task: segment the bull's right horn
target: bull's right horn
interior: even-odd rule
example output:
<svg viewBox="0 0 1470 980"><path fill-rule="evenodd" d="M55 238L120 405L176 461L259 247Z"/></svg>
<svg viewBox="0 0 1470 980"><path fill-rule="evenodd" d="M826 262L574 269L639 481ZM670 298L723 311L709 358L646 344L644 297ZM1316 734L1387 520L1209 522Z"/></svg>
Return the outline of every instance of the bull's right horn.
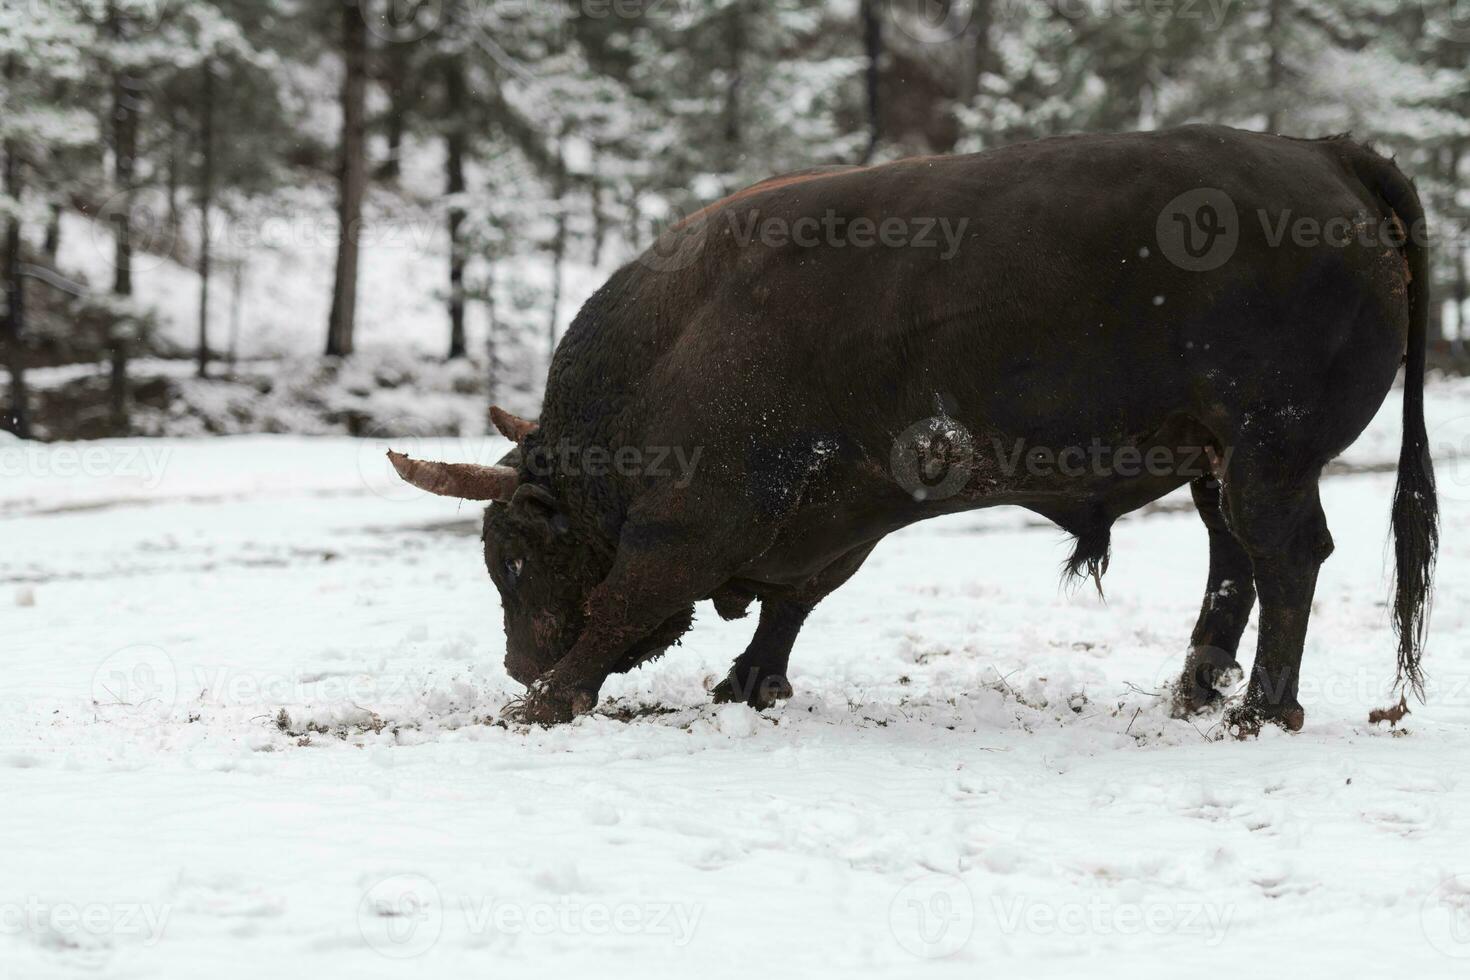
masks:
<svg viewBox="0 0 1470 980"><path fill-rule="evenodd" d="M389 451L388 458L401 478L410 484L433 494L469 500L508 501L520 482L517 471L510 467L414 460L403 454Z"/></svg>

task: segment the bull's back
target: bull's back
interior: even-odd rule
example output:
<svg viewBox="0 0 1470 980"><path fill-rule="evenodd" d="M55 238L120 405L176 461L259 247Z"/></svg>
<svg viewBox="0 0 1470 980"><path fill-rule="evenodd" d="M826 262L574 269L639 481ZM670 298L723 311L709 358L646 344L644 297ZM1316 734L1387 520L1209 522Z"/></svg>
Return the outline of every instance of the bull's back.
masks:
<svg viewBox="0 0 1470 980"><path fill-rule="evenodd" d="M650 369L706 426L723 427L754 398L771 425L860 433L878 451L895 433L941 406L969 426L1052 443L1133 437L1177 413L1228 414L1231 384L1243 374L1327 364L1353 341L1353 318L1379 273L1378 256L1356 248L1316 248L1273 237L1282 223L1327 222L1374 206L1329 145L1204 126L1158 133L1045 140L970 156L927 158L791 181L706 209L699 259L680 273L639 270L661 302L663 354ZM1222 200L1235 207L1233 254L1211 269L1160 245L1162 221L1206 221L1198 207ZM1372 296L1391 322L1393 297ZM895 230L885 241L857 229Z"/></svg>

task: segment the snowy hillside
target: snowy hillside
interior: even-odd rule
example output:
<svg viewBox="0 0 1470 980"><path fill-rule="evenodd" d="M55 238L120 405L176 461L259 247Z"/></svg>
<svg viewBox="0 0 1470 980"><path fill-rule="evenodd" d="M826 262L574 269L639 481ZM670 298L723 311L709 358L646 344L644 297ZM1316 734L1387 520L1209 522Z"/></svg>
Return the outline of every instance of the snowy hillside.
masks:
<svg viewBox="0 0 1470 980"><path fill-rule="evenodd" d="M322 349L331 298L330 289L336 250L330 199L325 191L296 195L294 206L232 224L221 220L215 230L227 269L215 284L211 295L212 345L220 353L232 349L232 323L239 322L234 351L241 358L318 356ZM449 339L445 308L448 239L430 211L401 211L379 215L362 240L362 276L359 288L358 343L364 350L442 355ZM163 339L188 352L197 344L199 285L198 274L162 254L145 254L134 259L135 295L139 306L155 312ZM96 286L111 282L114 245L106 225L69 213L62 222L58 267ZM547 314L542 296L550 287L550 266L543 260L515 260L502 269L498 300L502 311L515 309L518 295L534 296L540 307L531 314L542 322ZM561 331L610 269L594 270L574 261L566 265L559 322ZM483 352L488 324L483 309L475 304L468 321L470 351ZM243 254L237 309L232 263Z"/></svg>
<svg viewBox="0 0 1470 980"><path fill-rule="evenodd" d="M856 976L1172 976L1200 965L1267 961L1288 975L1327 976L1382 969L1417 978L1461 976L1470 950L1470 868L1463 815L1470 810L1469 482L1455 461L1440 464L1446 535L1430 652L1431 696L1395 732L1366 718L1389 699L1393 657L1381 574L1391 473L1333 476L1322 491L1339 550L1323 569L1303 677L1306 731L1219 742L1210 723L1169 720L1160 694L1178 669L1205 577L1205 534L1193 513L1171 508L1118 525L1106 599L1056 588L1064 536L1008 509L928 523L890 538L859 575L815 612L793 655L794 699L766 713L710 704L705 690L746 642L753 625L701 613L693 633L663 661L609 683L599 713L553 731L496 724L517 687L505 675L497 599L480 563L477 508L421 495L392 480L373 440L247 437L0 447L0 626L7 666L0 702L0 977L474 977L500 971L609 976ZM1444 456L1470 411L1470 388L1433 388L1430 425ZM1350 459L1371 470L1397 446L1395 399ZM427 455L487 461L505 449L499 440L446 440L403 447Z"/></svg>

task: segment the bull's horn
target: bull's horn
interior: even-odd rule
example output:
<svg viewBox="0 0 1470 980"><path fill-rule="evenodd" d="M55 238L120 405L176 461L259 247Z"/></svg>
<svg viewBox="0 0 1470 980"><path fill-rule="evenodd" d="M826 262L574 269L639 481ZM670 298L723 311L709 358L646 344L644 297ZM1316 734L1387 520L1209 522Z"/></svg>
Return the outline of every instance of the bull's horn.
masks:
<svg viewBox="0 0 1470 980"><path fill-rule="evenodd" d="M401 478L410 484L433 494L469 500L485 500L508 501L518 485L519 478L516 470L510 467L424 461L412 459L403 454L388 451L388 458Z"/></svg>
<svg viewBox="0 0 1470 980"><path fill-rule="evenodd" d="M492 406L490 410L490 418L494 426L503 436L519 445L527 436L539 429L539 423L518 417L496 406Z"/></svg>

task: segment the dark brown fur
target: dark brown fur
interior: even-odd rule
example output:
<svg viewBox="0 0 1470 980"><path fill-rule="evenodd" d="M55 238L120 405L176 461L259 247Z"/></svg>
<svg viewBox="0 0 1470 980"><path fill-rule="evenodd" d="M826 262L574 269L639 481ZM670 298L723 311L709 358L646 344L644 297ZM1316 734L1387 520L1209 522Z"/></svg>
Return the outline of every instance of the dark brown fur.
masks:
<svg viewBox="0 0 1470 980"><path fill-rule="evenodd" d="M555 354L538 430L516 432L522 480L540 489L488 510L485 557L505 605L509 672L532 686L524 717L554 722L591 703L606 676L657 655L689 627L694 602L714 597L723 616L761 600L762 626L720 695L760 703L785 693L786 656L808 610L848 578L884 535L926 517L999 504L1019 505L1051 519L1079 539L1068 570L1101 580L1112 521L1189 482L1211 537L1210 589L1195 634L1210 672L1228 668L1253 603L1261 603L1261 638L1240 724L1302 724L1296 683L1317 568L1333 548L1316 491L1321 467L1360 434L1383 400L1408 349L1404 444L1393 508L1398 573L1394 605L1402 677L1416 687L1437 529L1422 410L1426 271L1424 248L1315 247L1266 241L1256 212L1326 220L1361 213L1423 226L1413 187L1390 162L1348 139L1300 141L1209 126L1152 133L1059 138L969 156L930 158L766 183L690 218L680 231L704 234L692 263L673 271L638 261L623 268L587 303ZM771 246L741 241L726 218L736 212L791 221L820 215L965 221L962 246L950 261L925 248ZM1212 271L1188 271L1160 255L1154 221L1177 194L1203 187L1222 189L1240 210L1239 242L1231 259ZM894 444L913 424L940 417L966 430L975 466L961 488L942 498L915 497L892 470ZM1065 476L1008 469L990 446L1080 447L1090 442L1208 460L1193 471ZM566 445L701 450L701 463L686 483L650 473L590 475L526 463ZM1189 685L1184 711L1210 702L1209 686Z"/></svg>

